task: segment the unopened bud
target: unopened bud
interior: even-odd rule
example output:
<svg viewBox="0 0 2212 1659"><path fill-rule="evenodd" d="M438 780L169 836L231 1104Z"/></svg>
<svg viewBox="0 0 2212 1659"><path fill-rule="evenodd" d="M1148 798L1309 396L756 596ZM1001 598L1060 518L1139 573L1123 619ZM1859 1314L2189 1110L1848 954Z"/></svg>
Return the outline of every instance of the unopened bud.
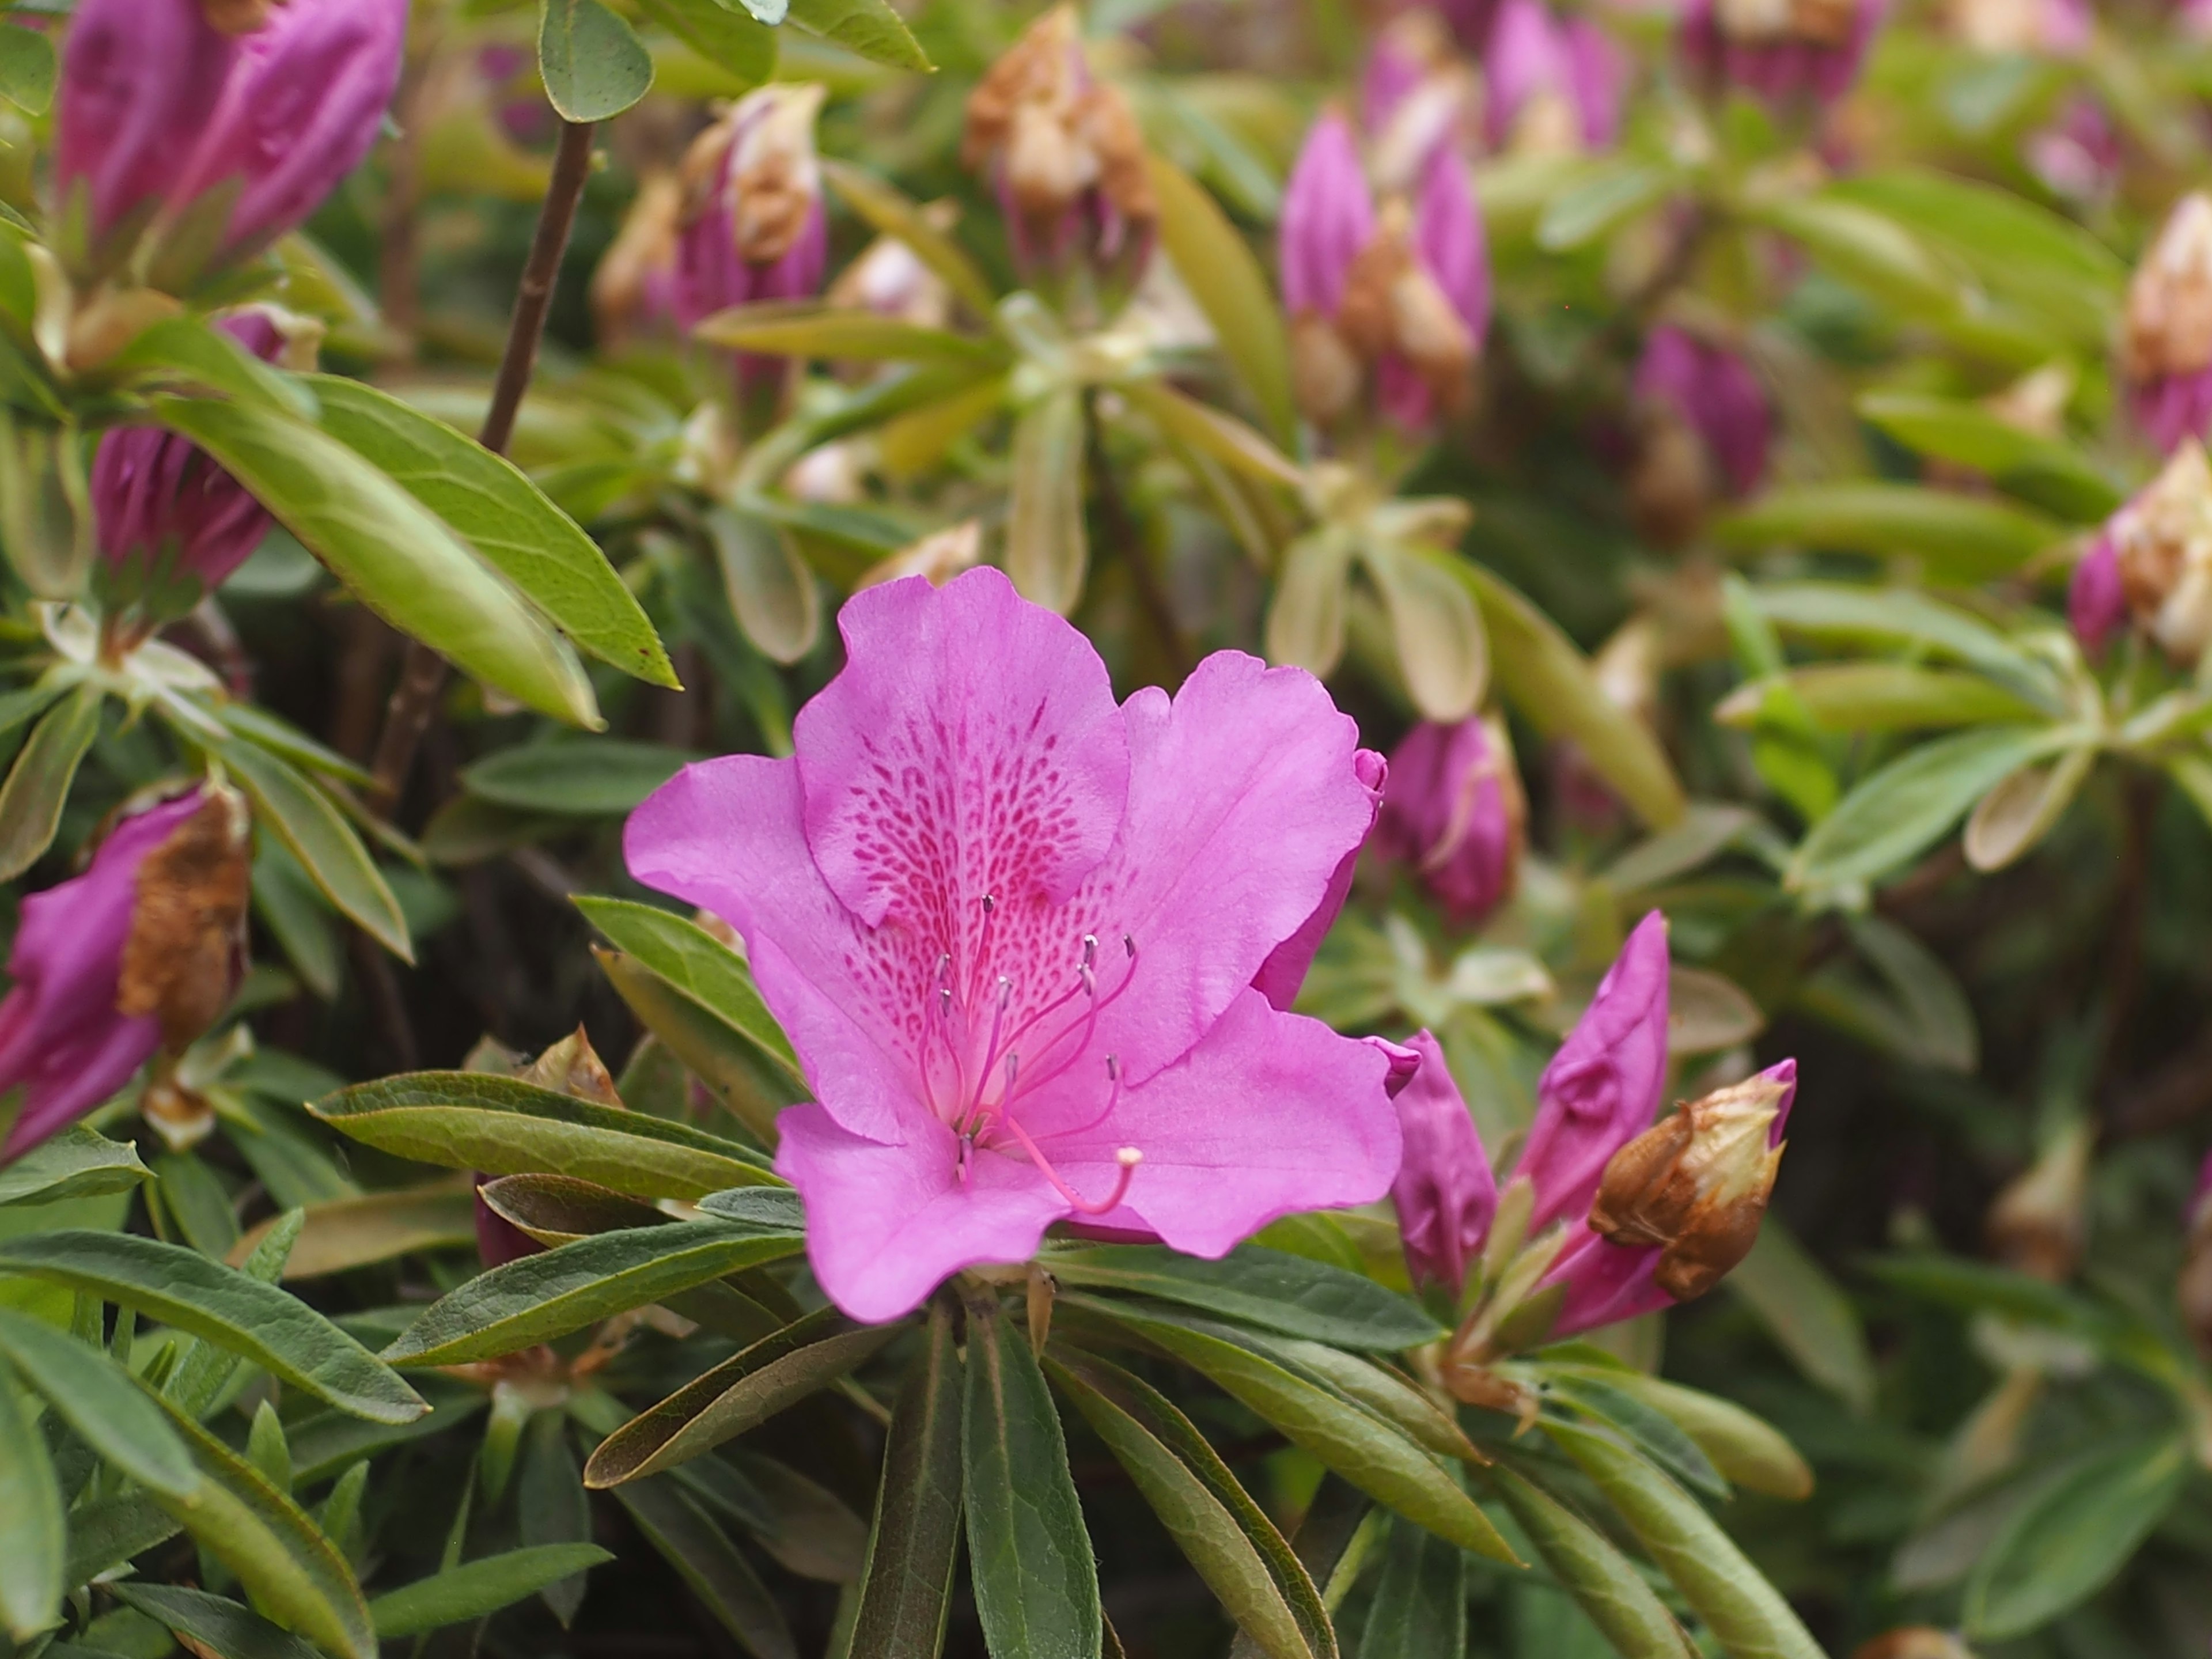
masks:
<svg viewBox="0 0 2212 1659"><path fill-rule="evenodd" d="M1627 66L1602 29L1585 17L1556 17L1544 0L1504 0L1484 61L1488 94L1485 114L1488 141L1493 149L1530 155L1571 155L1607 149L1617 138Z"/></svg>
<svg viewBox="0 0 2212 1659"><path fill-rule="evenodd" d="M1659 1249L1656 1284L1676 1300L1689 1300L1709 1291L1747 1254L1756 1238L1778 1168L1782 1133L1796 1086L1795 1061L1786 1061L1747 1080L1693 1101L1622 1147L1608 1163L1589 1213L1590 1230L1614 1245Z"/></svg>
<svg viewBox="0 0 2212 1659"><path fill-rule="evenodd" d="M2161 451L2170 451L2188 437L2203 437L2212 422L2212 197L2191 191L2175 205L2130 280L2124 309L2122 360L2137 422Z"/></svg>
<svg viewBox="0 0 2212 1659"><path fill-rule="evenodd" d="M1636 373L1634 388L1641 442L1630 492L1639 529L1656 545L1673 548L1691 538L1716 497L1741 499L1755 492L1764 475L1773 434L1773 418L1765 392L1747 362L1735 351L1672 324L1652 329Z"/></svg>
<svg viewBox="0 0 2212 1659"><path fill-rule="evenodd" d="M1392 756L1377 833L1380 849L1413 867L1449 917L1466 926L1479 921L1512 893L1525 832L1526 801L1503 729L1478 717L1447 725L1425 721L1414 726Z"/></svg>
<svg viewBox="0 0 2212 1659"><path fill-rule="evenodd" d="M228 786L206 785L192 813L139 862L135 875L136 896L119 968L116 1010L127 1018L151 1016L157 1023L164 1050L179 1054L208 1030L222 1014L242 975L251 863L249 814L244 797Z"/></svg>
<svg viewBox="0 0 2212 1659"><path fill-rule="evenodd" d="M1370 158L1375 183L1383 192L1403 193L1416 188L1432 155L1442 149L1455 155L1471 154L1480 134L1485 99L1481 79L1470 64L1460 56L1436 15L1423 9L1401 12L1380 34L1363 79L1360 117L1370 137Z"/></svg>
<svg viewBox="0 0 2212 1659"><path fill-rule="evenodd" d="M1808 106L1817 112L1839 100L1855 80L1880 20L1882 0L1692 0L1682 16L1679 42L1680 52L1694 75L1711 88L1739 88L1778 109Z"/></svg>
<svg viewBox="0 0 2212 1659"><path fill-rule="evenodd" d="M620 229L592 273L590 297L599 338L603 345L616 349L673 320L684 192L683 184L672 172L661 171L645 176Z"/></svg>
<svg viewBox="0 0 2212 1659"><path fill-rule="evenodd" d="M2209 1155L2199 1177L2197 1192L2189 1213L2185 1261L2179 1285L2179 1303L2184 1324L2206 1357L2212 1359L2212 1157Z"/></svg>
<svg viewBox="0 0 2212 1659"><path fill-rule="evenodd" d="M1336 325L1352 348L1376 366L1378 400L1386 416L1407 431L1418 432L1466 407L1472 391L1470 374L1487 327L1490 300L1486 246L1465 169L1456 157L1440 151L1431 158L1417 199L1394 198L1383 206L1374 235L1346 271Z"/></svg>
<svg viewBox="0 0 2212 1659"><path fill-rule="evenodd" d="M1862 1645L1853 1655L1851 1659L1975 1659L1972 1651L1954 1634L1934 1627L1920 1626L1894 1629Z"/></svg>
<svg viewBox="0 0 2212 1659"><path fill-rule="evenodd" d="M1415 1285L1440 1285L1455 1298L1462 1292L1470 1265L1479 1259L1498 1205L1496 1179L1464 1098L1453 1078L1441 1046L1431 1034L1423 1030L1405 1045L1419 1058L1416 1073L1395 1098L1404 1144L1403 1161L1392 1188L1407 1263Z"/></svg>
<svg viewBox="0 0 2212 1659"><path fill-rule="evenodd" d="M2065 57L2077 54L2088 45L2094 19L2087 0L1950 0L1947 15L1952 33L1972 50L1990 54Z"/></svg>
<svg viewBox="0 0 2212 1659"><path fill-rule="evenodd" d="M2199 441L2185 437L2156 478L2108 519L2088 556L2099 558L2098 544L2108 547L2130 611L2173 660L2184 665L2196 661L2212 638L2212 468Z"/></svg>
<svg viewBox="0 0 2212 1659"><path fill-rule="evenodd" d="M2006 1266L2025 1274L2057 1284L2071 1278L2084 1243L2086 1189L2094 1134L2086 1123L2074 1125L2055 1140L2035 1162L2001 1191L1986 1217L1986 1231L1991 1253Z"/></svg>

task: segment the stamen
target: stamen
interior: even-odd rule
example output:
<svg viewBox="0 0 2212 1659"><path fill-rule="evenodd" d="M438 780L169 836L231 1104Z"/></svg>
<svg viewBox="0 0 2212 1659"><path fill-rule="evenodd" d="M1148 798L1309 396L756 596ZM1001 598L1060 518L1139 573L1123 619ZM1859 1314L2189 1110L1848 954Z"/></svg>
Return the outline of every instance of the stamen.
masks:
<svg viewBox="0 0 2212 1659"><path fill-rule="evenodd" d="M1067 1133L1085 1133L1097 1127L1112 1115L1117 1105L1121 1086L1121 1073L1117 1055L1109 1054L1106 1058L1106 1067L1111 1084L1109 1100L1101 1112L1090 1121L1078 1127L1062 1132Z"/></svg>
<svg viewBox="0 0 2212 1659"><path fill-rule="evenodd" d="M1067 1185L1031 1139L1011 1116L1004 1119L1004 1126L1014 1137L1038 1170L1067 1204L1079 1213L1096 1216L1106 1213L1121 1204L1130 1187L1135 1169L1143 1159L1140 1150L1133 1146L1123 1146L1115 1154L1119 1174L1110 1194L1100 1200L1085 1200Z"/></svg>
<svg viewBox="0 0 2212 1659"><path fill-rule="evenodd" d="M1082 967L1087 970L1094 965L1097 950L1097 939L1094 934L1086 933L1083 938Z"/></svg>

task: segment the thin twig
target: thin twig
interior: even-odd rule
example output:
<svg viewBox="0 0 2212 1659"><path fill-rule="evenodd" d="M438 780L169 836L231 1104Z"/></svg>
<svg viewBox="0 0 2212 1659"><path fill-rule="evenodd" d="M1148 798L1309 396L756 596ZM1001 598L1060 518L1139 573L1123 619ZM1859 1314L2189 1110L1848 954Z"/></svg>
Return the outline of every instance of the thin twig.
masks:
<svg viewBox="0 0 2212 1659"><path fill-rule="evenodd" d="M493 453L505 453L532 374L557 278L591 165L593 126L563 121L547 193L521 279L504 353L479 439ZM397 803L447 678L447 664L432 648L410 639L386 714L373 766L376 800L386 811Z"/></svg>

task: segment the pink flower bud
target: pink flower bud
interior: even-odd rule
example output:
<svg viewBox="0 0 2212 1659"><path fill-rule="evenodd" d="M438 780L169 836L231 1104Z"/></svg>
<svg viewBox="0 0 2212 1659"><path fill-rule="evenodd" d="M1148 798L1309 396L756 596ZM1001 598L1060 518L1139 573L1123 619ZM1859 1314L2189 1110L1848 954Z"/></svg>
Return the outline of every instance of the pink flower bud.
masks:
<svg viewBox="0 0 2212 1659"><path fill-rule="evenodd" d="M1386 417L1406 432L1419 434L1465 405L1472 392L1471 373L1486 331L1491 303L1485 234L1465 167L1457 156L1441 149L1431 155L1410 213L1402 200L1386 203L1376 234L1348 275L1340 325L1354 347L1375 362L1378 406Z"/></svg>
<svg viewBox="0 0 2212 1659"><path fill-rule="evenodd" d="M1382 852L1414 869L1446 913L1462 926L1478 922L1510 894L1515 882L1523 835L1525 800L1516 769L1501 740L1477 717L1447 725L1425 721L1413 727L1392 757L1379 824L1378 845Z"/></svg>
<svg viewBox="0 0 2212 1659"><path fill-rule="evenodd" d="M1342 910L1355 874L1359 850L1356 848L1340 861L1316 908L1295 933L1275 947L1254 978L1253 984L1277 1009L1290 1009L1322 942ZM1359 781L1376 803L1382 799L1389 766L1376 750L1356 750L1352 765Z"/></svg>
<svg viewBox="0 0 2212 1659"><path fill-rule="evenodd" d="M2128 613L2179 666L2197 663L2212 641L2212 470L2201 443L2185 437L2154 479L2113 514L2093 544L2089 560L2106 549ZM2089 586L2081 601L2085 615L2096 623L2107 623L2115 614L2101 566L2082 579Z"/></svg>
<svg viewBox="0 0 2212 1659"><path fill-rule="evenodd" d="M1621 99L1627 75L1626 63L1600 27L1581 16L1561 20L1540 0L1504 0L1484 62L1488 96L1486 110L1486 140L1493 149L1542 154L1570 154L1607 149L1618 137Z"/></svg>
<svg viewBox="0 0 2212 1659"><path fill-rule="evenodd" d="M1539 1079L1539 1108L1513 1178L1534 1186L1531 1235L1558 1220L1586 1212L1613 1154L1649 1127L1660 1103L1666 1073L1669 963L1665 918L1655 909L1632 933L1585 1012Z"/></svg>
<svg viewBox="0 0 2212 1659"><path fill-rule="evenodd" d="M85 873L24 899L7 967L15 986L0 1006L0 1095L21 1088L21 1109L0 1147L0 1164L18 1157L106 1102L158 1050L178 1054L215 1022L241 977L249 862L247 812L243 798L228 787L208 784L125 819L106 834Z"/></svg>
<svg viewBox="0 0 2212 1659"><path fill-rule="evenodd" d="M2023 143L2023 156L2038 178L2055 193L2080 204L2106 200L2117 185L2124 159L2123 145L2102 103L2091 95L2075 95L2063 106L2057 117L2035 131Z"/></svg>
<svg viewBox="0 0 2212 1659"><path fill-rule="evenodd" d="M1714 88L1739 88L1778 110L1806 106L1820 112L1840 99L1855 81L1881 18L1882 0L1690 0L1681 16L1679 50L1693 74Z"/></svg>
<svg viewBox="0 0 2212 1659"><path fill-rule="evenodd" d="M261 30L242 36L221 100L196 149L177 194L178 204L196 203L213 191L232 191L217 256L226 263L250 256L303 223L367 155L380 132L399 77L408 19L407 0L284 0Z"/></svg>
<svg viewBox="0 0 2212 1659"><path fill-rule="evenodd" d="M2185 1325L2203 1352L2212 1359L2212 1155L2209 1155L2198 1177L2196 1193L2188 1213L2185 1263L2179 1284L2179 1304Z"/></svg>
<svg viewBox="0 0 2212 1659"><path fill-rule="evenodd" d="M124 427L102 435L92 469L90 485L100 551L112 574L141 595L153 585L190 582L179 596L183 610L215 589L257 549L270 527L270 515L249 493L203 451L175 434L151 427ZM222 319L219 325L264 361L278 362L292 342L270 313L254 307Z"/></svg>
<svg viewBox="0 0 2212 1659"><path fill-rule="evenodd" d="M2161 453L2171 452L2186 438L2204 436L2212 428L2212 197L2192 191L2178 202L2130 280L2124 312L2122 362L2136 422Z"/></svg>
<svg viewBox="0 0 2212 1659"><path fill-rule="evenodd" d="M1754 493L1764 476L1773 434L1773 417L1765 391L1744 359L1725 347L1704 341L1679 326L1663 325L1651 330L1635 376L1634 392L1638 402L1680 421L1697 436L1711 462L1717 484L1729 495L1740 499Z"/></svg>
<svg viewBox="0 0 2212 1659"><path fill-rule="evenodd" d="M2076 641L2091 659L2101 659L2112 639L2128 622L2129 610L2116 548L2110 535L2100 533L2075 568L2069 586L2068 609L2069 623Z"/></svg>
<svg viewBox="0 0 2212 1659"><path fill-rule="evenodd" d="M669 333L677 326L679 249L684 188L672 172L651 172L641 179L638 191L619 230L594 269L589 292L599 342L617 350L639 338Z"/></svg>
<svg viewBox="0 0 2212 1659"><path fill-rule="evenodd" d="M196 144L206 133L240 49L240 42L210 26L197 0L81 0L73 15L61 55L55 129L55 174L60 215L80 222L95 272L121 260L184 179Z"/></svg>
<svg viewBox="0 0 2212 1659"><path fill-rule="evenodd" d="M1361 119L1372 141L1371 167L1375 186L1387 193L1407 193L1418 185L1432 155L1441 149L1464 155L1472 154L1481 131L1484 97L1481 78L1460 54L1434 13L1416 10L1398 17L1379 36L1362 81Z"/></svg>
<svg viewBox="0 0 2212 1659"><path fill-rule="evenodd" d="M483 1188L493 1178L479 1172L473 1176L473 1220L481 1264L487 1271L544 1251L546 1247L490 1206L483 1195Z"/></svg>
<svg viewBox="0 0 2212 1659"><path fill-rule="evenodd" d="M1352 129L1340 112L1326 112L1309 133L1286 185L1280 219L1279 257L1281 288L1290 324L1294 394L1302 414L1317 424L1330 424L1351 409L1360 390L1361 366L1338 324L1348 273L1374 234L1374 209Z"/></svg>
<svg viewBox="0 0 2212 1659"><path fill-rule="evenodd" d="M1395 1098L1404 1144L1403 1160L1392 1189L1407 1265L1415 1285L1441 1285L1455 1297L1464 1287L1468 1267L1479 1256L1497 1211L1498 1195L1494 1175L1468 1108L1436 1038L1425 1029L1408 1041L1419 1062L1414 1075Z"/></svg>

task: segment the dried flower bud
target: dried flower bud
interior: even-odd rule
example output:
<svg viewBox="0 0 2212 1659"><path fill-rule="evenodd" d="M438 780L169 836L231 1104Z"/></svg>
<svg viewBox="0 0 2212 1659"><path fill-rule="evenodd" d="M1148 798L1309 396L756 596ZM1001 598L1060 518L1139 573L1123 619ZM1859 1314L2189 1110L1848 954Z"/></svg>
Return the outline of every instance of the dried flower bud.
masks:
<svg viewBox="0 0 2212 1659"><path fill-rule="evenodd" d="M1947 1632L1932 1627L1917 1626L1894 1629L1867 1643L1854 1652L1851 1659L1974 1659L1974 1655L1958 1638Z"/></svg>
<svg viewBox="0 0 2212 1659"><path fill-rule="evenodd" d="M1342 909L1357 870L1358 848L1340 860L1316 909L1295 932L1275 947L1252 980L1253 984L1276 1008L1287 1010L1291 1006L1321 945ZM1354 751L1352 764L1356 778L1367 792L1371 808L1381 803L1389 767L1381 754L1362 748Z"/></svg>
<svg viewBox="0 0 2212 1659"><path fill-rule="evenodd" d="M674 173L661 170L645 176L620 229L595 268L589 289L599 340L609 349L617 349L674 322L684 186Z"/></svg>
<svg viewBox="0 0 2212 1659"><path fill-rule="evenodd" d="M1985 1218L1990 1251L2004 1265L2027 1275L2059 1284L2070 1278L2078 1262L2086 1231L2085 1202L2094 1135L2087 1124L2076 1124L2052 1142L2037 1160L2001 1191Z"/></svg>
<svg viewBox="0 0 2212 1659"><path fill-rule="evenodd" d="M287 0L198 0L210 27L225 34L236 35L254 33L268 26L274 11Z"/></svg>
<svg viewBox="0 0 2212 1659"><path fill-rule="evenodd" d="M927 536L870 568L855 585L855 590L906 576L921 575L939 587L981 561L981 526L980 520L969 519Z"/></svg>
<svg viewBox="0 0 2212 1659"><path fill-rule="evenodd" d="M141 604L153 620L185 611L216 588L260 544L270 525L270 516L255 498L202 450L173 432L154 428L113 428L100 440L91 474L91 491L100 549L106 565L111 603ZM303 333L293 319L256 307L222 318L218 325L264 362L283 362L305 341L309 366L319 329L309 324Z"/></svg>
<svg viewBox="0 0 2212 1659"><path fill-rule="evenodd" d="M1150 256L1158 215L1142 135L1127 100L1116 88L1095 80L1084 49L1075 9L1065 4L1041 15L992 67L969 98L961 155L963 167L988 174L1002 204L1018 267L1060 272L1079 258L1109 276L1118 289L1133 287Z"/></svg>
<svg viewBox="0 0 2212 1659"><path fill-rule="evenodd" d="M2087 0L1950 0L1947 15L1952 33L1968 48L1985 53L2070 57L2079 55L2088 46L2094 21Z"/></svg>
<svg viewBox="0 0 2212 1659"><path fill-rule="evenodd" d="M1376 368L1378 406L1388 419L1407 432L1421 433L1438 417L1463 410L1472 392L1470 374L1487 329L1490 298L1485 237L1465 169L1455 157L1440 151L1431 158L1416 201L1390 200L1382 210L1376 234L1347 271L1337 323L1341 336Z"/></svg>
<svg viewBox="0 0 2212 1659"><path fill-rule="evenodd" d="M81 0L72 16L61 56L55 130L55 174L61 221L77 227L68 239L82 246L94 274L118 263L183 180L197 143L209 126L240 50L238 42L210 25L196 0Z"/></svg>
<svg viewBox="0 0 2212 1659"><path fill-rule="evenodd" d="M2207 1358L2212 1358L2212 1156L2207 1156L2188 1216L2185 1263L2178 1286L2180 1310L2184 1323Z"/></svg>
<svg viewBox="0 0 2212 1659"><path fill-rule="evenodd" d="M2175 450L2157 477L2116 512L2100 532L2083 562L2112 559L2129 612L2178 665L2194 663L2212 639L2212 468L2200 443L2190 437ZM2110 602L2094 587L2083 602ZM2094 585L2105 580L2100 572L2086 579Z"/></svg>
<svg viewBox="0 0 2212 1659"><path fill-rule="evenodd" d="M181 1052L219 1017L241 977L248 875L248 817L244 798L225 786L206 785L124 819L106 835L84 874L26 898L8 964L15 985L0 1007L0 1094L22 1087L22 1105L0 1149L0 1163L17 1157L108 1099L157 1051Z"/></svg>
<svg viewBox="0 0 2212 1659"><path fill-rule="evenodd" d="M1678 46L1692 73L1711 88L1741 88L1777 109L1804 106L1822 111L1839 100L1854 82L1881 16L1881 0L1692 0L1682 15Z"/></svg>
<svg viewBox="0 0 2212 1659"><path fill-rule="evenodd" d="M2137 422L2161 452L2172 450L2186 438L2203 437L2212 424L2212 197L2191 191L2175 205L2130 280L2124 309L2122 363Z"/></svg>
<svg viewBox="0 0 2212 1659"><path fill-rule="evenodd" d="M1653 1281L1675 1300L1689 1300L1706 1292L1747 1254L1757 1235L1778 1167L1784 1131L1796 1089L1796 1062L1787 1060L1747 1080L1693 1101L1626 1145L1609 1160L1589 1212L1589 1229L1614 1245L1661 1250Z"/></svg>
<svg viewBox="0 0 2212 1659"><path fill-rule="evenodd" d="M1380 850L1414 868L1447 915L1463 926L1478 922L1513 891L1524 836L1527 803L1503 730L1475 717L1448 725L1425 721L1414 726L1393 755L1377 834Z"/></svg>
<svg viewBox="0 0 2212 1659"><path fill-rule="evenodd" d="M1392 1188L1407 1265L1415 1285L1438 1284L1456 1297L1463 1291L1469 1266L1479 1258L1498 1206L1496 1180L1467 1105L1436 1038L1425 1029L1407 1041L1419 1061L1414 1075L1395 1098L1404 1142L1403 1161Z"/></svg>
<svg viewBox="0 0 2212 1659"><path fill-rule="evenodd" d="M1665 1078L1669 963L1665 920L1656 909L1638 923L1601 983L1589 1006L1555 1054L1538 1083L1539 1108L1513 1178L1530 1182L1536 1196L1529 1225L1532 1234L1560 1219L1577 1217L1586 1212L1614 1152L1649 1127L1660 1102Z"/></svg>
<svg viewBox="0 0 2212 1659"><path fill-rule="evenodd" d="M1543 0L1504 0L1484 61L1487 94L1485 113L1487 142L1493 149L1525 154L1570 155L1607 149L1617 139L1628 66L1601 27L1583 16L1556 17Z"/></svg>
<svg viewBox="0 0 2212 1659"><path fill-rule="evenodd" d="M623 1106L611 1073L594 1049L581 1024L574 1032L545 1048L520 1075L523 1080L574 1098L616 1108Z"/></svg>

